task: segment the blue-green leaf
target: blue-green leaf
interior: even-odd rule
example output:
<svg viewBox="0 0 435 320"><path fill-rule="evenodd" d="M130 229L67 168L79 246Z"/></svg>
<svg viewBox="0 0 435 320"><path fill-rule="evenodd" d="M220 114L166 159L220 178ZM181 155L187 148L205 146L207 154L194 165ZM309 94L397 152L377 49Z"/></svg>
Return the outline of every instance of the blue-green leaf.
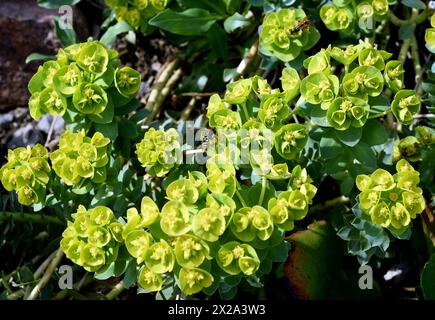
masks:
<svg viewBox="0 0 435 320"><path fill-rule="evenodd" d="M420 279L421 286L423 293L425 299L431 300L435 300L435 254L433 254L425 265L421 274L421 281Z"/></svg>
<svg viewBox="0 0 435 320"><path fill-rule="evenodd" d="M79 42L76 34L72 26L71 25L67 25L65 21L61 21L60 17L53 17L55 28L55 32L57 37L62 45L62 46L66 47Z"/></svg>
<svg viewBox="0 0 435 320"><path fill-rule="evenodd" d="M122 22L122 21L107 29L107 30L103 35L100 40L102 43L109 47L112 47L115 41L117 36L120 34L128 32L133 30L130 25L125 22Z"/></svg>
<svg viewBox="0 0 435 320"><path fill-rule="evenodd" d="M251 21L242 15L236 12L231 16L227 18L224 22L224 28L227 33L231 33L240 28L246 27L246 26L250 25Z"/></svg>
<svg viewBox="0 0 435 320"><path fill-rule="evenodd" d="M175 34L189 36L205 34L215 22L220 19L220 16L213 14L206 10L202 9L193 8L181 12L177 12L170 9L167 9L161 12L149 21L150 25L157 27L161 29Z"/></svg>

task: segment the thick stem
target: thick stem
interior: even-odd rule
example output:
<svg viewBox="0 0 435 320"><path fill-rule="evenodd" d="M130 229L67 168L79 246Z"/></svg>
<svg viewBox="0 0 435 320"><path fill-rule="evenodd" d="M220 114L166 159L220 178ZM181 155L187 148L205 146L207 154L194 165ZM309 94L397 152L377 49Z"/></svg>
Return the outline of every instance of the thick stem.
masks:
<svg viewBox="0 0 435 320"><path fill-rule="evenodd" d="M124 284L123 281L122 281L117 284L113 288L106 296L106 297L108 300L112 300L116 298L121 292L125 290Z"/></svg>
<svg viewBox="0 0 435 320"><path fill-rule="evenodd" d="M334 199L330 200L329 200L323 203L315 205L311 207L310 206L309 213L311 214L322 211L326 210L335 206L339 204L346 204L351 202L351 199L347 197L343 196L341 196Z"/></svg>
<svg viewBox="0 0 435 320"><path fill-rule="evenodd" d="M157 100L154 104L151 111L151 115L147 117L146 122L147 124L151 122L160 112L163 103L182 75L182 71L181 69L177 69L172 75L161 91L159 96Z"/></svg>
<svg viewBox="0 0 435 320"><path fill-rule="evenodd" d="M146 118L146 123L150 123L158 113L160 110L161 105L166 97L166 96L162 97L164 91L168 91L166 95L171 91L168 88L168 82L171 80L175 73L180 73L181 77L181 70L177 68L179 64L178 58L166 64L166 66L157 78L153 86L153 88L149 96L148 100L146 104L146 109L152 113Z"/></svg>
<svg viewBox="0 0 435 320"><path fill-rule="evenodd" d="M49 264L54 258L57 252L57 250L55 251L47 257L34 273L34 279L37 280L38 280L46 269Z"/></svg>
<svg viewBox="0 0 435 320"><path fill-rule="evenodd" d="M421 86L422 80L423 71L422 70L419 52L418 42L417 41L415 36L414 34L411 38L411 51L415 74L415 81L416 85L415 89L418 96L421 96L423 93L423 87Z"/></svg>
<svg viewBox="0 0 435 320"><path fill-rule="evenodd" d="M232 82L236 80L236 79L244 74L257 55L259 45L259 41L257 40L251 47L246 55L243 59L239 64L237 68L237 72L238 76L230 81Z"/></svg>
<svg viewBox="0 0 435 320"><path fill-rule="evenodd" d="M55 256L47 268L43 276L36 286L33 289L30 294L26 299L27 300L35 300L39 295L50 279L53 273L55 272L56 268L61 261L64 255L64 254L61 248L60 247L57 251Z"/></svg>
<svg viewBox="0 0 435 320"><path fill-rule="evenodd" d="M262 179L262 187L259 200L258 205L262 206L262 204L264 200L265 193L267 184L267 180L266 176L263 176Z"/></svg>
<svg viewBox="0 0 435 320"><path fill-rule="evenodd" d="M64 226L66 224L65 223L56 217L35 213L10 212L4 211L0 213L0 220L6 220L11 219L15 221L22 222L31 222L35 223L44 224L50 223Z"/></svg>

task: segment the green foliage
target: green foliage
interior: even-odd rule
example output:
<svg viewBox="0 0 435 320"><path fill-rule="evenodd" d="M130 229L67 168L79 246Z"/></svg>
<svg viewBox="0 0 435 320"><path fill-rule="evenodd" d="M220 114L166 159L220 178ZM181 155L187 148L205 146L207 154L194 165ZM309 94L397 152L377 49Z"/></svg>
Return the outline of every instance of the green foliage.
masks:
<svg viewBox="0 0 435 320"><path fill-rule="evenodd" d="M358 203L352 208L352 214L346 215L344 221L344 225L338 230L337 235L343 240L347 242L347 254L354 256L356 256L361 265L367 264L376 257L380 259L388 258L392 255L391 250L391 241L390 236L386 230L382 226L372 222L371 218L364 213L362 211Z"/></svg>
<svg viewBox="0 0 435 320"><path fill-rule="evenodd" d="M425 299L430 300L434 300L435 298L435 288L433 280L435 276L435 255L432 255L429 260L425 265L423 271L421 275L421 280L420 282L421 286L424 296Z"/></svg>

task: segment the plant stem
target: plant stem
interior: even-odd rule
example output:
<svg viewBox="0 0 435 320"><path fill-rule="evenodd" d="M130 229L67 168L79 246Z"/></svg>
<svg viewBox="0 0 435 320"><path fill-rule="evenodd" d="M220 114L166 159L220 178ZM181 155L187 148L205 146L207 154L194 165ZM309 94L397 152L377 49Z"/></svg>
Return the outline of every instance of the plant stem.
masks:
<svg viewBox="0 0 435 320"><path fill-rule="evenodd" d="M24 290L19 290L17 291L13 292L15 293L10 294L5 298L8 300L17 300L24 296Z"/></svg>
<svg viewBox="0 0 435 320"><path fill-rule="evenodd" d="M181 69L177 69L180 60L176 59L166 64L166 66L157 78L153 86L153 88L150 94L145 108L152 113L146 118L146 123L150 123L160 111L160 108L163 102L171 90L173 86L178 80L181 75Z"/></svg>
<svg viewBox="0 0 435 320"><path fill-rule="evenodd" d="M416 119L435 119L435 115L433 114L416 114L418 115L414 115L413 118Z"/></svg>
<svg viewBox="0 0 435 320"><path fill-rule="evenodd" d="M46 285L50 279L53 273L54 273L57 266L61 261L64 255L64 254L61 248L60 247L57 251L55 256L47 268L43 276L36 286L33 289L30 294L26 299L27 300L35 300L39 295L42 290Z"/></svg>
<svg viewBox="0 0 435 320"><path fill-rule="evenodd" d="M402 44L398 58L399 61L403 64L405 63L411 42L411 39L407 38L409 39L405 39Z"/></svg>
<svg viewBox="0 0 435 320"><path fill-rule="evenodd" d="M245 121L248 121L250 117L249 118L249 114L246 107L246 103L242 103L244 104L241 104L241 106L245 119Z"/></svg>
<svg viewBox="0 0 435 320"><path fill-rule="evenodd" d="M152 107L151 114L151 115L147 117L146 122L147 123L149 123L157 116L161 109L163 103L182 75L182 71L180 67L179 69L175 70L174 72L160 92L160 94L157 99L157 100Z"/></svg>
<svg viewBox="0 0 435 320"><path fill-rule="evenodd" d="M405 20L399 19L390 9L388 12L388 17L391 23L395 25L396 26L400 26L405 23Z"/></svg>
<svg viewBox="0 0 435 320"><path fill-rule="evenodd" d="M386 115L390 113L391 111L390 109L381 113L375 114L371 116L368 117L368 119L373 119L381 117Z"/></svg>
<svg viewBox="0 0 435 320"><path fill-rule="evenodd" d="M45 224L50 223L64 226L66 224L65 223L56 217L35 213L10 212L4 211L0 213L0 220L4 220L11 219L15 221L22 222L32 222L36 223Z"/></svg>
<svg viewBox="0 0 435 320"><path fill-rule="evenodd" d="M106 297L108 300L112 300L114 299L125 289L123 281L120 281L119 283L115 285L111 291L106 295Z"/></svg>
<svg viewBox="0 0 435 320"><path fill-rule="evenodd" d="M433 14L433 10L429 10L427 9L423 11L414 19L414 22L417 24L421 24L421 23L425 22L426 19Z"/></svg>
<svg viewBox="0 0 435 320"><path fill-rule="evenodd" d="M257 40L251 47L246 55L243 59L239 64L236 70L237 70L237 76L231 80L231 82L235 81L238 78L244 74L257 55L257 53L259 45L259 41Z"/></svg>
<svg viewBox="0 0 435 320"><path fill-rule="evenodd" d="M266 176L262 176L262 186L259 200L258 205L262 206L262 205L264 198L267 184L267 180Z"/></svg>
<svg viewBox="0 0 435 320"><path fill-rule="evenodd" d="M411 40L411 51L414 68L415 74L415 81L416 85L415 90L418 96L421 96L423 93L423 87L421 86L423 73L420 60L418 43L416 39L415 35L412 35Z"/></svg>
<svg viewBox="0 0 435 320"><path fill-rule="evenodd" d="M235 191L236 195L241 203L243 207L247 207L247 205L242 196L237 188L236 189Z"/></svg>
<svg viewBox="0 0 435 320"><path fill-rule="evenodd" d="M401 19L396 16L390 9L388 12L388 17L391 23L395 25L396 26L400 26L406 23L411 23L418 24L423 23L426 19L428 17L432 14L430 10L425 10L423 11L419 14L417 9L412 9L412 14L410 18L411 19L405 20Z"/></svg>
<svg viewBox="0 0 435 320"><path fill-rule="evenodd" d="M49 264L54 258L57 252L57 250L56 250L46 258L43 262L38 268L35 272L33 276L35 280L38 280Z"/></svg>
<svg viewBox="0 0 435 320"><path fill-rule="evenodd" d="M195 105L197 99L195 96L191 98L188 104L185 108L181 113L180 120L182 121L186 121L189 117Z"/></svg>
<svg viewBox="0 0 435 320"><path fill-rule="evenodd" d="M326 210L335 206L339 204L346 204L351 202L351 199L345 196L341 196L330 200L328 200L323 203L312 206L309 210L309 212L310 214Z"/></svg>
<svg viewBox="0 0 435 320"><path fill-rule="evenodd" d="M49 147L48 146L51 141L51 139L54 129L54 128L59 116L53 116L51 124L49 130L46 141L44 145L45 147Z"/></svg>

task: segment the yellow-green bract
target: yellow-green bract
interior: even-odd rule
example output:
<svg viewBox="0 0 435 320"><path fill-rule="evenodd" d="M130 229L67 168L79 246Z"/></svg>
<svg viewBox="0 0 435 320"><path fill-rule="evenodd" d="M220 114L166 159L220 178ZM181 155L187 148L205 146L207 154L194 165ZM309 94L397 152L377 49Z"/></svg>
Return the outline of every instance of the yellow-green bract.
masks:
<svg viewBox="0 0 435 320"><path fill-rule="evenodd" d="M19 202L24 205L29 205L43 201L46 191L46 186L49 182L50 179L51 169L48 163L48 152L46 148L39 144L36 144L33 148L29 146L17 148L13 150L8 150L7 163L0 168L0 172L1 182L7 191L11 191L16 190Z"/></svg>
<svg viewBox="0 0 435 320"><path fill-rule="evenodd" d="M61 136L58 149L50 154L50 158L53 169L58 176L63 179L64 183L68 185L77 185L86 181L90 181L96 183L103 183L106 179L106 166L109 162L108 151L107 149L110 142L108 138L104 137L100 132L96 132L91 138L86 136L84 130L74 133L67 130Z"/></svg>
<svg viewBox="0 0 435 320"><path fill-rule="evenodd" d="M116 260L118 253L119 245L122 240L119 236L123 226L116 220L114 215L110 208L99 206L88 210L84 207L80 205L76 213L72 214L74 222L68 222L68 226L62 234L61 247L67 257L77 264L84 267L87 271L94 272Z"/></svg>
<svg viewBox="0 0 435 320"><path fill-rule="evenodd" d="M276 12L267 13L265 17L261 28L260 41L261 49L263 53L271 56L275 56L282 61L287 62L296 59L301 53L313 47L320 38L320 34L308 18L303 10L299 9L281 9Z"/></svg>
<svg viewBox="0 0 435 320"><path fill-rule="evenodd" d="M356 185L361 192L359 196L359 201L361 209L370 216L373 222L391 230L398 234L403 233L407 228L412 220L424 210L425 202L422 193L422 189L418 187L419 180L419 172L415 170L406 160L402 159L396 163L396 172L393 176L387 171L383 169L377 169L370 175L358 175L356 181Z"/></svg>
<svg viewBox="0 0 435 320"><path fill-rule="evenodd" d="M67 112L88 115L98 115L104 112L106 108L113 107L113 100L119 95L127 99L133 98L140 86L140 73L128 67L119 67L118 53L114 50L106 48L100 41L91 41L86 43L75 44L59 50L56 60L45 62L29 82L28 86L31 96L29 103L30 114L34 119L38 119L45 113L56 115L63 115Z"/></svg>
<svg viewBox="0 0 435 320"><path fill-rule="evenodd" d="M379 0L357 1L350 0L346 1L339 0L335 0L331 3L328 3L322 6L320 10L320 17L327 28L333 31L340 31L348 33L355 30L356 31L370 32L375 26L375 22L381 22L386 19L389 8L389 4L388 0Z"/></svg>
<svg viewBox="0 0 435 320"><path fill-rule="evenodd" d="M146 32L148 25L148 20L157 14L165 9L168 3L168 0L136 0L132 1L122 0L105 0L105 2L109 8L113 9L115 14L116 20L120 21L124 21L128 23L132 28L137 29L143 32Z"/></svg>
<svg viewBox="0 0 435 320"><path fill-rule="evenodd" d="M145 134L143 139L136 146L136 152L139 161L146 169L150 175L157 176L163 176L168 173L170 169L174 167L174 165L179 163L181 155L180 137L175 129L170 129L166 131L156 130L154 128L150 128Z"/></svg>

